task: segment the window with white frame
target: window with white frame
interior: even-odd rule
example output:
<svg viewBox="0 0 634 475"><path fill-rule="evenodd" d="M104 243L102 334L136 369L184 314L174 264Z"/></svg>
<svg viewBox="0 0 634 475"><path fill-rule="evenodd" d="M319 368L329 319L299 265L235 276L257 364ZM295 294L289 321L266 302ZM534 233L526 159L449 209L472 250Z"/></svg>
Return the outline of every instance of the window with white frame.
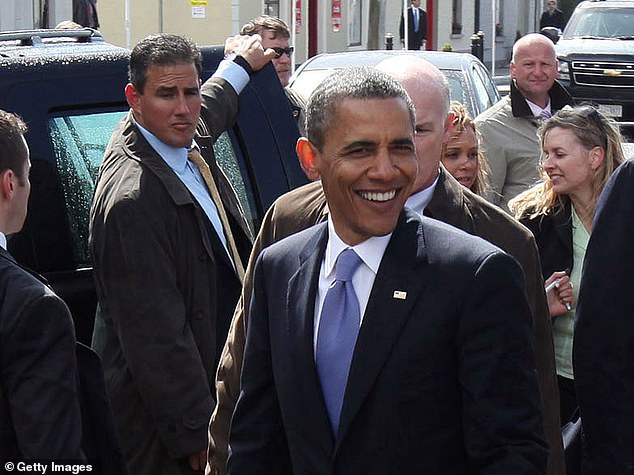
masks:
<svg viewBox="0 0 634 475"><path fill-rule="evenodd" d="M348 28L348 46L358 46L362 44L362 0L350 0L348 14L349 21Z"/></svg>
<svg viewBox="0 0 634 475"><path fill-rule="evenodd" d="M264 0L264 14L272 16L279 17L279 0Z"/></svg>
<svg viewBox="0 0 634 475"><path fill-rule="evenodd" d="M462 0L452 0L452 17L451 34L462 34L462 27L463 29L462 20Z"/></svg>

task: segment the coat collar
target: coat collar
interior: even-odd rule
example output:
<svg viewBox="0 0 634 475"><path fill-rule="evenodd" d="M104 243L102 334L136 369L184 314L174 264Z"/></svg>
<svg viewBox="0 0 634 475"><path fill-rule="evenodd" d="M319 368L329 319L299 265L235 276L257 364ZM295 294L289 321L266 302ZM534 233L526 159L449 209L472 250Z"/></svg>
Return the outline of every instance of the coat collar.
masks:
<svg viewBox="0 0 634 475"><path fill-rule="evenodd" d="M173 171L143 136L138 129L132 112L130 109L123 125L122 136L122 147L127 157L142 164L164 184L167 192L176 205L194 204L194 200L185 186Z"/></svg>
<svg viewBox="0 0 634 475"><path fill-rule="evenodd" d="M525 99L517 87L514 80L511 80L510 87L510 97L512 113L514 117L519 117L534 118L533 114ZM564 107L564 106L572 104L572 98L565 88L556 80L555 80L549 92L551 103L551 109L553 114Z"/></svg>
<svg viewBox="0 0 634 475"><path fill-rule="evenodd" d="M464 187L456 180L451 175L441 164L438 180L431 200L424 212L425 215L439 220L472 234L475 232L475 227L474 218L469 207L466 205L466 195Z"/></svg>

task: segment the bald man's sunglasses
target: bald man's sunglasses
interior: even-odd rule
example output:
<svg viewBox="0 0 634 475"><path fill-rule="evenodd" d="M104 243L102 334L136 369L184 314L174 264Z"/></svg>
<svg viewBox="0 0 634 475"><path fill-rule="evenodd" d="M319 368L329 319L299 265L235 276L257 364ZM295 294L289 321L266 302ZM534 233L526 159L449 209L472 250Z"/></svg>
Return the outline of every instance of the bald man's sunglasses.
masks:
<svg viewBox="0 0 634 475"><path fill-rule="evenodd" d="M289 46L288 48L274 47L270 48L275 51L275 59L279 59L283 54L285 54L290 58L294 50L294 46Z"/></svg>

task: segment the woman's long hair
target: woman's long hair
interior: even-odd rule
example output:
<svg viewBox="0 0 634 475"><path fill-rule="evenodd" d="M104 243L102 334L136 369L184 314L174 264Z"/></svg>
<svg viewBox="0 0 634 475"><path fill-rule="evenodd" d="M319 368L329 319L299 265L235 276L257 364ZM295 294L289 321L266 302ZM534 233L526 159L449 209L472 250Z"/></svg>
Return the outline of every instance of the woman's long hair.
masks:
<svg viewBox="0 0 634 475"><path fill-rule="evenodd" d="M545 137L554 128L558 127L572 131L575 136L585 149L589 151L598 146L604 150L604 161L594 175L593 186L592 207L589 211L592 215L599 196L609 178L616 168L625 160L622 147L622 137L615 122L607 118L592 106L586 105L575 107L565 107L543 123L539 130L540 142L543 149ZM543 156L540 165L540 173L542 180L536 185L509 201L509 207L516 218L527 217L531 219L539 215L554 214L562 210L569 199L567 195L559 195L553 190L552 183L544 169Z"/></svg>
<svg viewBox="0 0 634 475"><path fill-rule="evenodd" d="M479 145L480 141L479 133L475 123L462 103L455 101L451 101L450 110L454 114L452 136L464 132L467 128L471 128L474 132L478 147L478 160L477 171L474 183L471 187L471 191L482 197L486 197L489 193L491 189L490 180L491 171L488 163ZM443 143L442 152L443 159L447 150L447 145Z"/></svg>

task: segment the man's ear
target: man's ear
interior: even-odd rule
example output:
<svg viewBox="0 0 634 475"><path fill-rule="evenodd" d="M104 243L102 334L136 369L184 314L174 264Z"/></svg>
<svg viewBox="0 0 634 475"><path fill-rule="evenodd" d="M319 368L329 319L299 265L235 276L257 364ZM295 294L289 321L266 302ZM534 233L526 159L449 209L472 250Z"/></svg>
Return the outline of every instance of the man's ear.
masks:
<svg viewBox="0 0 634 475"><path fill-rule="evenodd" d="M129 106L135 112L140 112L140 94L134 85L130 83L128 83L125 88L125 96Z"/></svg>
<svg viewBox="0 0 634 475"><path fill-rule="evenodd" d="M7 169L0 173L0 193L3 199L6 200L10 199L13 194L14 188L14 178L15 174L11 169Z"/></svg>
<svg viewBox="0 0 634 475"><path fill-rule="evenodd" d="M306 137L300 137L297 142L296 146L296 150L300 163L302 169L310 181L314 181L319 179L320 175L315 163L315 156L318 152L312 143Z"/></svg>

